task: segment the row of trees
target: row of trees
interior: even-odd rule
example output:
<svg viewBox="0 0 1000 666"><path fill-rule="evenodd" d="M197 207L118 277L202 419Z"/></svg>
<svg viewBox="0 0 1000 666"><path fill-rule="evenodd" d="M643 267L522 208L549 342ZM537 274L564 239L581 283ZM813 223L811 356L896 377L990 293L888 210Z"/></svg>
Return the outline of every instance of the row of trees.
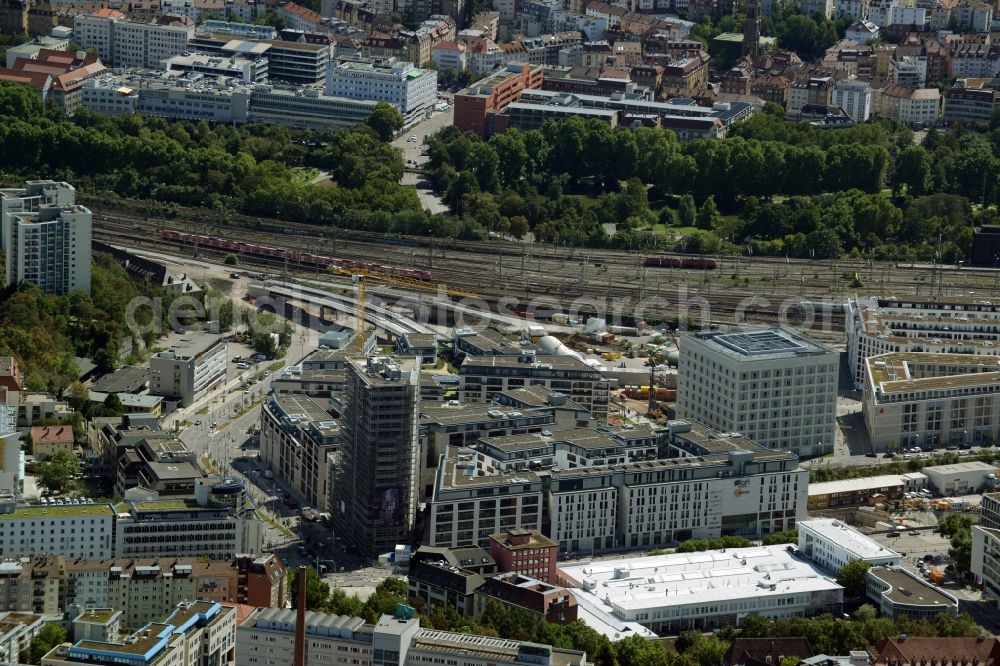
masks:
<svg viewBox="0 0 1000 666"><path fill-rule="evenodd" d="M612 245L636 249L672 247L665 235L652 233L658 224L697 228L700 232L673 244L672 249L693 252L736 252L743 248L758 254L833 257L847 253L884 258L913 258L958 261L971 251L972 224L993 222L993 209L972 207L972 203L995 203L999 196L1000 159L995 156L999 136L957 131L930 135L923 145L914 145L910 130L886 121L840 130L819 130L804 123L792 123L775 114L762 114L736 126L728 139L679 142L670 131L646 128L634 131L576 118L544 124L540 129L523 132L512 130L484 141L450 127L435 136L429 144L429 172L433 183L454 212L483 233L493 231L519 238L530 229L539 240L594 246ZM618 234L609 238L603 230L609 222L617 225Z"/></svg>

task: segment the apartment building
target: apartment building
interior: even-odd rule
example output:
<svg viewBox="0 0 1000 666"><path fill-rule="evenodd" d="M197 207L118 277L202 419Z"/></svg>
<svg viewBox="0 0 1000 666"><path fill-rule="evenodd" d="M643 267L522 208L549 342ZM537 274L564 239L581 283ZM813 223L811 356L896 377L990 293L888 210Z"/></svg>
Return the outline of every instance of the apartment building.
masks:
<svg viewBox="0 0 1000 666"><path fill-rule="evenodd" d="M838 354L829 348L813 341L803 335L784 328L767 328L727 332L719 331L683 334L682 345L686 352L681 355L678 371L677 417L698 421L719 431L742 433L751 440L767 448L789 450L800 456L818 456L832 451L836 433L836 395L838 379Z"/></svg>
<svg viewBox="0 0 1000 666"><path fill-rule="evenodd" d="M196 599L253 605L283 605L286 599L284 567L275 554L239 555L235 559L204 562L192 557L123 558L115 559L78 559L61 556L41 556L0 561L0 611L34 612L57 615L70 608L112 607L121 611L126 626L139 626L162 617L182 601Z"/></svg>
<svg viewBox="0 0 1000 666"><path fill-rule="evenodd" d="M30 649L32 641L45 626L56 617L30 613L21 613L5 612L0 614L0 659L3 663L16 664L21 662L21 655Z"/></svg>
<svg viewBox="0 0 1000 666"><path fill-rule="evenodd" d="M911 352L898 352L868 357L865 361L866 375L863 402L865 421L874 450L884 451L916 446L932 448L956 444L980 444L996 442L1000 436L1000 358L970 355Z"/></svg>
<svg viewBox="0 0 1000 666"><path fill-rule="evenodd" d="M188 41L195 35L192 21L165 16L154 22L146 23L127 20L119 11L103 9L91 14L79 14L74 19L74 39L84 48L95 48L103 61L120 68L158 68L163 60L182 53L188 50Z"/></svg>
<svg viewBox="0 0 1000 666"><path fill-rule="evenodd" d="M519 356L466 356L461 365L459 392L462 402L485 402L494 398L497 394L513 389L536 385L560 393L591 412L598 423L605 423L608 415L608 397L611 381L599 371L573 356L537 355L532 350L524 350Z"/></svg>
<svg viewBox="0 0 1000 666"><path fill-rule="evenodd" d="M6 224L7 216L14 213L29 212L37 212L43 204L59 206L71 206L75 204L75 189L70 183L48 180L26 181L24 188L0 188L0 224ZM0 250L6 251L7 234L3 232L0 236Z"/></svg>
<svg viewBox="0 0 1000 666"><path fill-rule="evenodd" d="M20 497L23 491L25 472L25 454L21 447L20 433L15 431L13 425L8 425L11 421L11 409L5 405L0 405L0 418L4 423L0 430L0 465L0 483L5 490L16 497Z"/></svg>
<svg viewBox="0 0 1000 666"><path fill-rule="evenodd" d="M985 125L989 123L992 117L994 109L1000 101L1000 93L993 84L991 79L960 79L951 87L945 91L943 103L943 116L946 124Z"/></svg>
<svg viewBox="0 0 1000 666"><path fill-rule="evenodd" d="M793 116L799 113L804 106L809 105L828 106L832 103L833 91L835 83L834 77L814 77L793 81L788 90L786 112Z"/></svg>
<svg viewBox="0 0 1000 666"><path fill-rule="evenodd" d="M15 285L27 282L34 284L49 294L68 295L75 291L90 292L91 272L91 211L82 205L40 204L35 212L10 212L3 216L3 244L6 254L5 285Z"/></svg>
<svg viewBox="0 0 1000 666"><path fill-rule="evenodd" d="M204 666L209 663L218 666L232 666L236 661L235 648L236 608L206 601L183 602L162 621L148 623L137 631L115 642L80 640L69 647L61 645L55 647L41 660L42 666L119 666L124 663L133 666Z"/></svg>
<svg viewBox="0 0 1000 666"><path fill-rule="evenodd" d="M305 633L308 646L305 662L306 666L345 666L353 664L369 664L381 666L403 666L407 664L447 664L451 666L485 666L498 663L528 663L540 666L586 666L587 653L508 639L422 629L411 608L401 607L394 616L382 615L376 625L367 624L360 618L307 612ZM296 612L292 609L262 608L253 612L237 631L237 666L293 666L293 648Z"/></svg>
<svg viewBox="0 0 1000 666"><path fill-rule="evenodd" d="M799 521L797 525L798 535L798 547L801 554L808 558L818 566L833 574L837 573L841 567L855 560L862 560L873 566L898 566L903 558L900 554L884 546L867 536L838 520L817 518Z"/></svg>
<svg viewBox="0 0 1000 666"><path fill-rule="evenodd" d="M848 363L854 375L856 388L864 389L866 370L865 359L871 356L893 352L925 352L995 356L1000 354L1000 304L987 299L962 299L928 296L884 298L857 298L848 301L846 318Z"/></svg>
<svg viewBox="0 0 1000 666"><path fill-rule="evenodd" d="M340 97L357 100L382 101L394 105L403 117L405 126L423 119L436 101L437 91L437 71L420 69L410 62L402 62L391 59L384 61L373 60L363 61L342 59L331 64L327 71L326 94L332 97Z"/></svg>
<svg viewBox="0 0 1000 666"><path fill-rule="evenodd" d="M227 369L227 344L221 335L204 333L191 333L181 339L179 344L166 351L159 352L150 357L150 394L157 395L177 401L182 406L186 407L192 405L207 392L225 381Z"/></svg>
<svg viewBox="0 0 1000 666"><path fill-rule="evenodd" d="M303 502L321 512L330 511L329 501L333 480L329 477L330 461L341 447L342 437L340 425L318 402L305 395L273 395L261 409L260 444L259 459L288 487L301 497Z"/></svg>
<svg viewBox="0 0 1000 666"><path fill-rule="evenodd" d="M544 68L520 63L511 63L506 68L487 77L454 95L454 125L462 131L471 131L483 138L489 135L488 119L491 113L499 111L518 100L522 91L531 88L540 88L544 78ZM474 55L471 45L467 58L471 61Z"/></svg>
<svg viewBox="0 0 1000 666"><path fill-rule="evenodd" d="M420 460L418 421L420 367L414 358L372 356L365 359L347 359L347 385L344 414L341 423L343 430L343 452L334 483L333 521L338 533L361 552L371 554L392 551L397 543L407 542L415 523Z"/></svg>
<svg viewBox="0 0 1000 666"><path fill-rule="evenodd" d="M832 104L844 110L855 123L862 123L868 120L871 112L871 87L869 82L856 79L839 81L835 84L833 93Z"/></svg>
<svg viewBox="0 0 1000 666"><path fill-rule="evenodd" d="M109 504L58 505L16 505L12 500L0 503L0 554L4 557L15 557L50 554L77 558L106 559L113 554L114 510Z"/></svg>
<svg viewBox="0 0 1000 666"><path fill-rule="evenodd" d="M58 425L54 426L37 426L30 429L33 455L37 461L43 461L49 459L61 451L72 453L74 444L74 433L71 425Z"/></svg>
<svg viewBox="0 0 1000 666"><path fill-rule="evenodd" d="M461 363L466 355L479 356L504 355L509 356L518 356L525 352L540 352L540 347L527 340L510 338L494 328L476 329L469 327L456 327L453 331L453 349L456 363Z"/></svg>

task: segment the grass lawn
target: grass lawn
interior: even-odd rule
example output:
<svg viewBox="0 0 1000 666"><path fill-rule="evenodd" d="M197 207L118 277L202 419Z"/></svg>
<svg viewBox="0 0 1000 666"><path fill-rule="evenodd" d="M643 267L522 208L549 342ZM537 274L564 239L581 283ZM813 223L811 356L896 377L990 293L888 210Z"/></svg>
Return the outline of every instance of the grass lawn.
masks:
<svg viewBox="0 0 1000 666"><path fill-rule="evenodd" d="M285 360L278 360L268 366L268 371L273 372L277 371L283 368L285 364Z"/></svg>
<svg viewBox="0 0 1000 666"><path fill-rule="evenodd" d="M320 173L319 169L306 167L293 167L291 170L296 180L301 182L307 184Z"/></svg>

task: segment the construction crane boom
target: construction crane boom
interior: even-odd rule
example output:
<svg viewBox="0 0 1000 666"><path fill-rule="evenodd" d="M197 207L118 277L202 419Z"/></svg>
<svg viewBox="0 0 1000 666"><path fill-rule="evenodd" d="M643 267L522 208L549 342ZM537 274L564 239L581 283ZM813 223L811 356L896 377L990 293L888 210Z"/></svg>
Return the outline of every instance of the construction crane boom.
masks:
<svg viewBox="0 0 1000 666"><path fill-rule="evenodd" d="M362 274L355 274L351 277L357 288L357 303L356 307L357 313L356 332L353 340L352 349L355 353L360 353L364 348L364 338L366 326L366 276Z"/></svg>

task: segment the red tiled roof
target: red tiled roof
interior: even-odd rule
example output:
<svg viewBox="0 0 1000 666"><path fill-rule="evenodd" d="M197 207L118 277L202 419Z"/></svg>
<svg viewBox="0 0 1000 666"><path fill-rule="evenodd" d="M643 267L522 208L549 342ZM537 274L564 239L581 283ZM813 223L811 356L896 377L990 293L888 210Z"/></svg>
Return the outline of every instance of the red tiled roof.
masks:
<svg viewBox="0 0 1000 666"><path fill-rule="evenodd" d="M1000 640L992 639L945 637L941 638L913 637L906 637L901 639L883 639L872 650L873 663L880 666L894 660L900 665L920 663L923 658L929 663L935 658L939 664L948 664L977 663L981 666L994 666L1000 663Z"/></svg>

